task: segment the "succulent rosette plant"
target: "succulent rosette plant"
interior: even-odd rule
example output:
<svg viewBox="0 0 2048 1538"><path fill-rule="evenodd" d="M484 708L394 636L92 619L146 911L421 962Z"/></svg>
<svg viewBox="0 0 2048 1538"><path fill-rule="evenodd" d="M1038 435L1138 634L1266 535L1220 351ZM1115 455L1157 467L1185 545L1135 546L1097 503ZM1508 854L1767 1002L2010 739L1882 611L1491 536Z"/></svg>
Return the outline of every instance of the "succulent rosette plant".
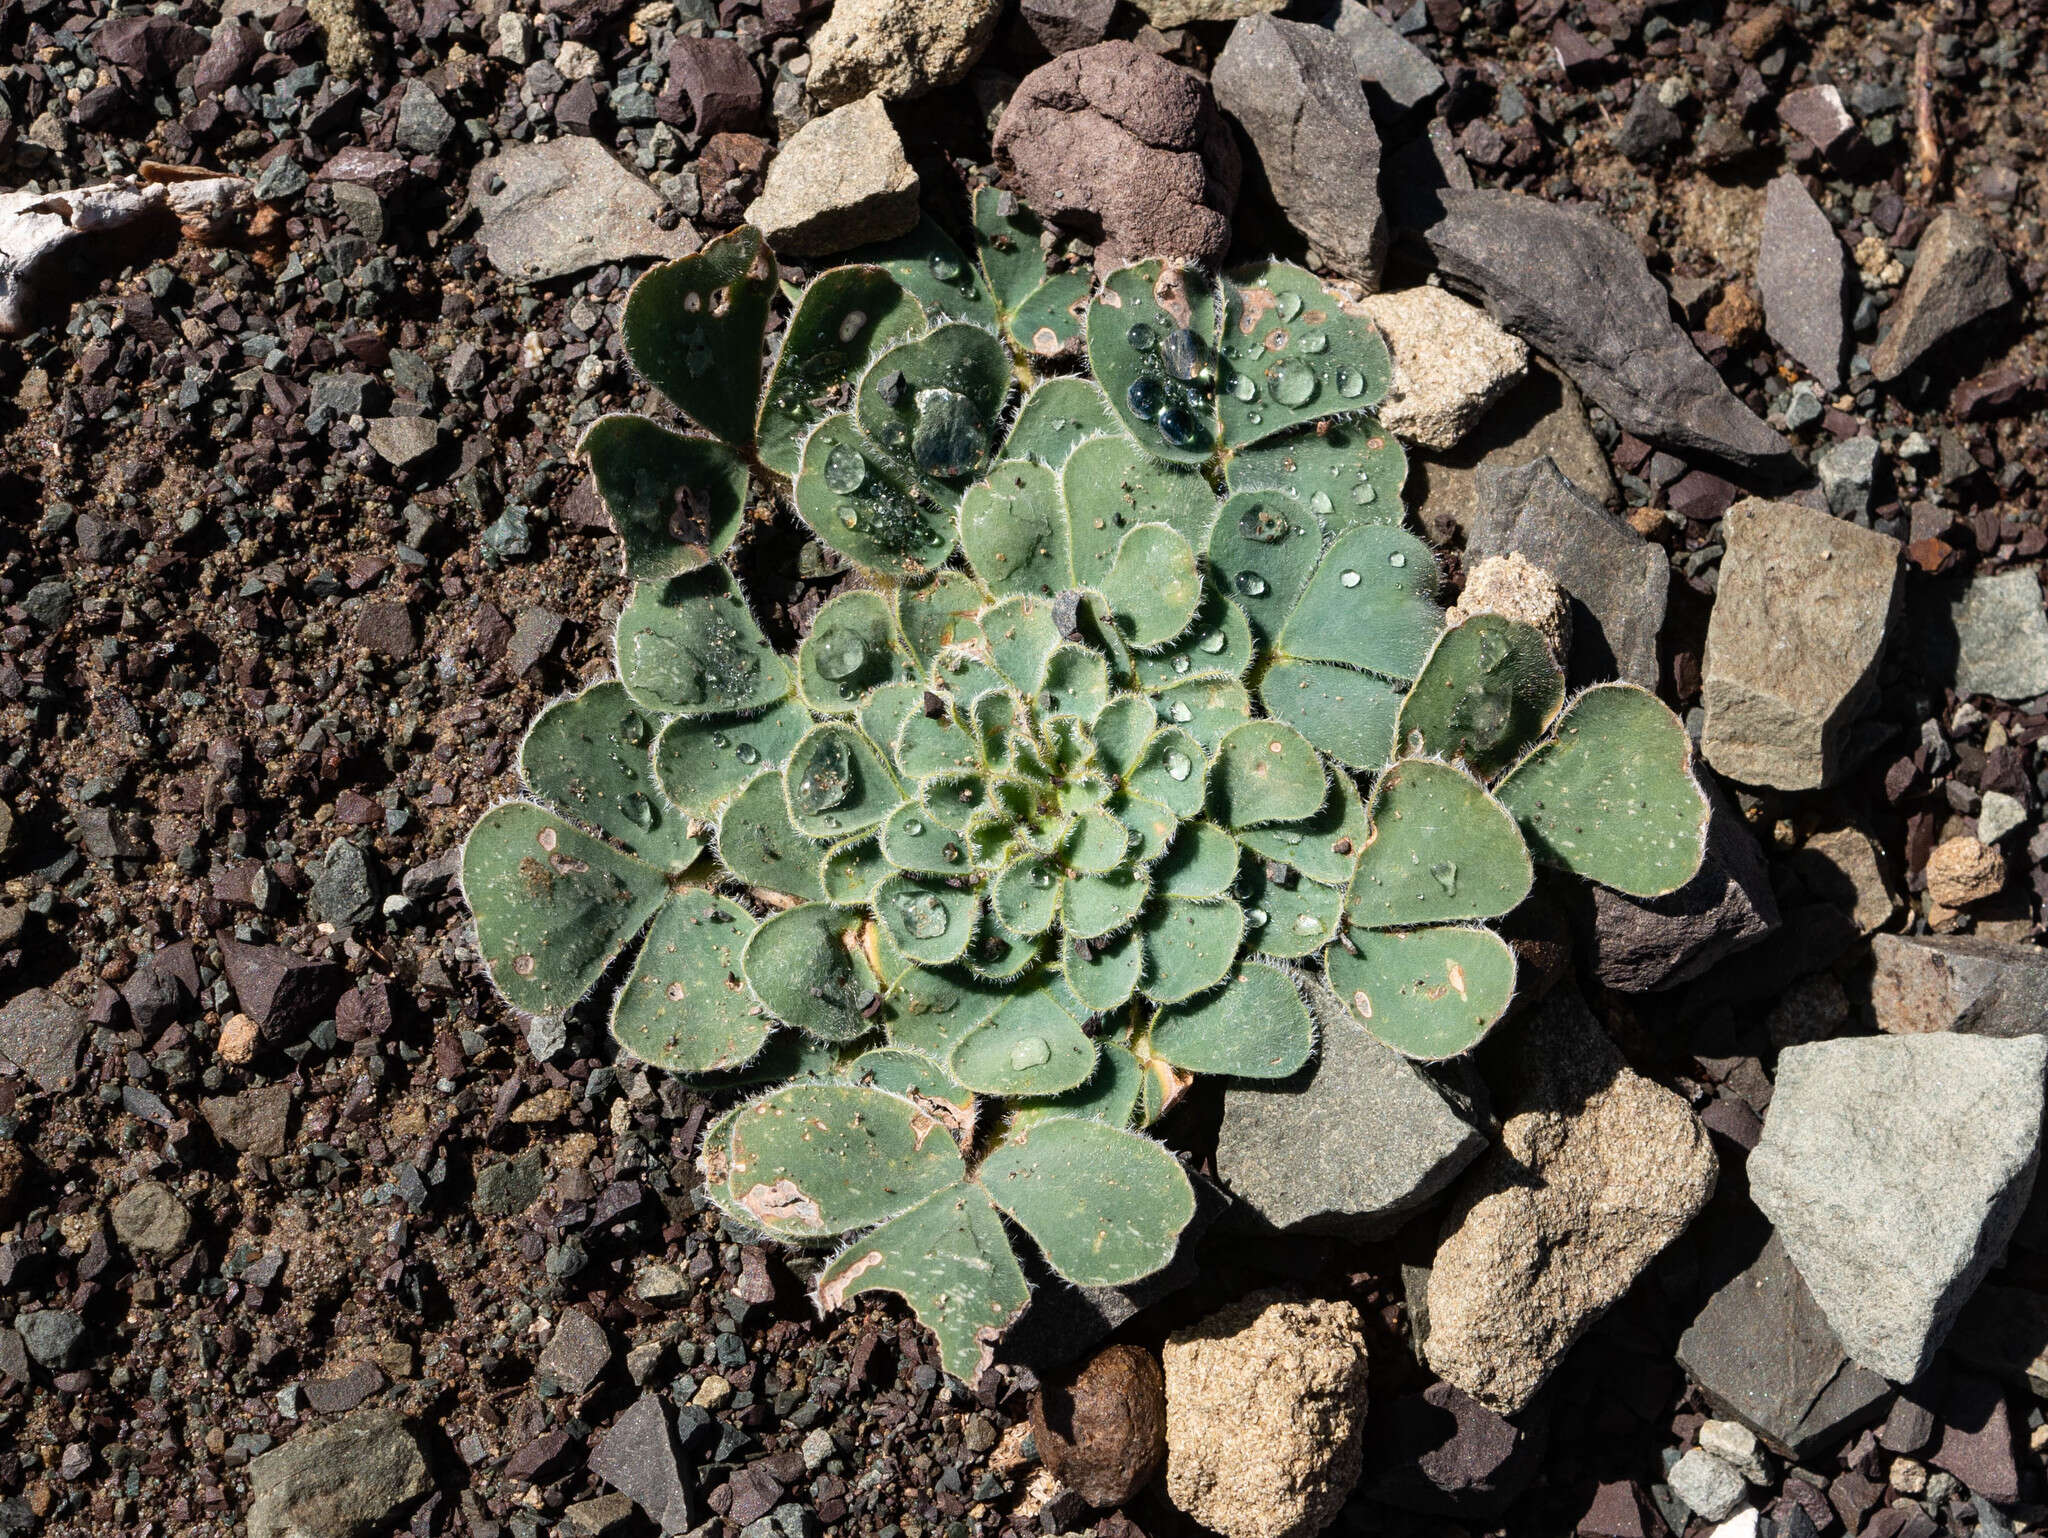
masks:
<svg viewBox="0 0 2048 1538"><path fill-rule="evenodd" d="M1320 1029L1362 1029L1418 1059L1465 1053L1508 1010L1515 954L1490 926L1528 896L1537 862L1644 897L1674 891L1699 867L1706 814L1682 725L1644 690L1607 684L1574 697L1537 629L1486 613L1446 629L1434 552L1403 526L1404 453L1369 413L1392 375L1386 345L1354 302L1299 268L1268 262L1220 277L1157 260L1107 274L1047 269L1039 226L1001 193L981 193L972 260L932 224L788 291L759 235L745 228L642 278L625 309L629 357L692 426L621 414L596 422L582 443L636 583L616 627L617 678L555 703L535 721L519 757L528 796L487 812L468 840L462 874L491 978L518 1010L558 1016L584 1000L638 941L612 999L611 1030L625 1051L707 1087L771 1084L711 1123L699 1159L712 1199L740 1223L791 1243L839 1245L816 1279L823 1306L878 1288L901 1294L938 1338L947 1370L972 1380L1029 1297L1013 1227L1070 1283L1124 1285L1162 1268L1196 1207L1187 1175L1148 1129L1199 1074L1285 1079L1310 1065ZM726 555L753 509L781 502L849 569L791 655L771 646ZM779 298L789 309L772 365L765 340Z"/></svg>

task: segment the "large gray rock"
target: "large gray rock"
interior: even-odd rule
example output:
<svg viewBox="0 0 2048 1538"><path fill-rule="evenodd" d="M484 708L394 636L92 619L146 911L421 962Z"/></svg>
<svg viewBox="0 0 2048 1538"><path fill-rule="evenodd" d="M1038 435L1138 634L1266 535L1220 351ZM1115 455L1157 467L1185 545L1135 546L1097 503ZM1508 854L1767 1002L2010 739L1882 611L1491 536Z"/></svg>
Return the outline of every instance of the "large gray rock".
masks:
<svg viewBox="0 0 2048 1538"><path fill-rule="evenodd" d="M1683 1099L1630 1070L1575 992L1560 987L1513 1033L1501 1071L1517 1088L1494 1151L1475 1168L1447 1219L1428 1284L1427 1362L1439 1375L1505 1416L1527 1405L1569 1349L1695 1216L1713 1191L1718 1165L1706 1133Z"/></svg>
<svg viewBox="0 0 2048 1538"><path fill-rule="evenodd" d="M544 282L607 263L682 257L698 250L699 240L687 220L665 231L658 222L665 205L659 194L593 139L569 135L542 145L508 143L501 153L480 163L471 174L469 196L483 219L479 239L492 266L515 280Z"/></svg>
<svg viewBox="0 0 2048 1538"><path fill-rule="evenodd" d="M1380 1043L1333 1004L1321 1001L1322 1042L1318 1061L1286 1082L1236 1081L1226 1091L1216 1153L1216 1174L1242 1205L1241 1217L1285 1231L1367 1239L1389 1233L1411 1212L1435 1198L1487 1145L1469 1116L1411 1062ZM1354 1135L1331 1135L1335 1127L1354 1128Z"/></svg>
<svg viewBox="0 0 2048 1538"><path fill-rule="evenodd" d="M2048 1032L2048 952L2038 947L1967 935L1880 935L1873 935L1870 999L1876 1025L1887 1034L1906 1035L1951 1031L2002 1038Z"/></svg>
<svg viewBox="0 0 2048 1538"><path fill-rule="evenodd" d="M1916 246L1916 261L1904 289L1887 314L1888 326L1869 356L1873 373L1880 381L1895 379L1951 335L2008 304L2014 295L2005 263L1986 224L1972 216L1951 208L1934 218Z"/></svg>
<svg viewBox="0 0 2048 1538"><path fill-rule="evenodd" d="M1358 0L1342 0L1328 23L1349 50L1356 73L1378 118L1392 122L1434 98L1446 84L1442 71L1427 54Z"/></svg>
<svg viewBox="0 0 2048 1538"><path fill-rule="evenodd" d="M1469 430L1451 452L1411 451L1407 494L1433 539L1450 541L1454 530L1469 533L1486 507L1479 476L1488 469L1514 469L1548 455L1570 483L1608 512L1621 507L1620 493L1577 388L1539 355L1533 355L1525 376Z"/></svg>
<svg viewBox="0 0 2048 1538"><path fill-rule="evenodd" d="M1830 783L1846 766L1851 727L1876 688L1877 668L1899 593L1897 541L1797 504L1748 498L1732 506L1722 523L1726 545L1702 663L1703 754L1716 769L1737 781L1789 790L1815 789Z"/></svg>
<svg viewBox="0 0 2048 1538"><path fill-rule="evenodd" d="M46 989L32 988L21 991L0 1007L0 1061L15 1066L41 1090L56 1093L70 1087L86 1032L85 1012Z"/></svg>
<svg viewBox="0 0 2048 1538"><path fill-rule="evenodd" d="M1210 81L1220 108L1240 125L1277 204L1307 241L1312 259L1319 265L1376 289L1390 236L1378 192L1380 142L1347 45L1325 28L1259 15L1238 22L1214 67Z"/></svg>
<svg viewBox="0 0 2048 1538"><path fill-rule="evenodd" d="M820 256L908 233L918 222L920 181L879 96L868 96L813 119L786 140L767 170L761 193L745 214L777 251L795 256Z"/></svg>
<svg viewBox="0 0 2048 1538"><path fill-rule="evenodd" d="M1718 1413L1742 1422L1782 1454L1797 1460L1838 1441L1847 1431L1878 1414L1891 1391L1886 1380L1851 1361L1787 1255L1782 1240L1773 1232L1749 1266L1714 1291L1679 1341L1676 1358Z"/></svg>
<svg viewBox="0 0 2048 1538"><path fill-rule="evenodd" d="M665 1535L684 1533L694 1526L695 1505L681 1467L662 1398L648 1391L618 1416L595 1444L587 1462L591 1472L640 1506Z"/></svg>
<svg viewBox="0 0 2048 1538"><path fill-rule="evenodd" d="M1914 1036L1838 1039L1789 1048L1782 1052L1764 1131L1747 1164L1752 1198L1782 1234L1787 1251L1845 1348L1857 1362L1895 1381L1909 1381L1925 1369L1961 1309L2009 1239L2032 1187L2040 1142L2048 1038L2033 1036L2002 1040L1945 1032Z"/></svg>
<svg viewBox="0 0 2048 1538"><path fill-rule="evenodd" d="M1549 454L1513 468L1482 468L1478 473L1481 510L1467 533L1467 566L1490 557L1517 554L1549 573L1572 602L1571 682L1576 686L1614 677L1654 690L1658 680L1658 638L1665 616L1669 571L1666 555L1569 481Z"/></svg>
<svg viewBox="0 0 2048 1538"><path fill-rule="evenodd" d="M2048 622L2040 581L2032 568L1975 577L1949 595L1943 611L1929 616L1925 641L1936 682L1953 683L1956 692L2020 702L2048 692Z"/></svg>
<svg viewBox="0 0 2048 1538"><path fill-rule="evenodd" d="M383 1409L365 1409L321 1429L305 1431L248 1465L252 1499L246 1517L248 1538L370 1538L397 1530L392 1517L431 1488L427 1463L415 1434L396 1413Z"/></svg>
<svg viewBox="0 0 2048 1538"><path fill-rule="evenodd" d="M1736 399L1670 314L1669 298L1629 236L1594 214L1562 208L1527 195L1495 190L1441 192L1442 215L1417 232L1440 271L1451 285L1479 294L1497 321L1550 358L1626 429L1647 440L1720 459L1753 471L1782 472L1792 461L1792 447Z"/></svg>
<svg viewBox="0 0 2048 1538"><path fill-rule="evenodd" d="M1623 992L1646 992L1678 985L1698 977L1729 955L1765 940L1780 927L1779 909L1762 854L1744 822L1712 778L1703 776L1710 812L1702 864L1692 879L1675 892L1653 899L1636 898L1593 883L1575 884L1571 897L1580 938L1592 970L1603 985Z"/></svg>
<svg viewBox="0 0 2048 1538"><path fill-rule="evenodd" d="M1789 172L1772 181L1767 194L1756 272L1769 335L1831 391L1840 385L1847 333L1843 299L1847 260L1840 238L1799 177Z"/></svg>

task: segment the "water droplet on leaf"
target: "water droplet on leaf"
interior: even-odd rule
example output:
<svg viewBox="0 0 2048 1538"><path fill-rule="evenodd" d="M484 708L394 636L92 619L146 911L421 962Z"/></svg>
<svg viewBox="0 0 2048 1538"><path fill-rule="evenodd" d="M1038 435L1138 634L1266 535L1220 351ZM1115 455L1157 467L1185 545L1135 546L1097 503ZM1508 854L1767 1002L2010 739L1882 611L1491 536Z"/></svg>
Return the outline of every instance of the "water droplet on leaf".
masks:
<svg viewBox="0 0 2048 1538"><path fill-rule="evenodd" d="M944 903L932 893L921 892L896 896L895 903L904 928L912 937L922 940L941 938L949 929L950 917Z"/></svg>
<svg viewBox="0 0 2048 1538"><path fill-rule="evenodd" d="M1163 755L1163 763L1169 777L1178 782L1187 780L1191 772L1192 764L1188 755L1177 750L1170 749Z"/></svg>
<svg viewBox="0 0 2048 1538"><path fill-rule="evenodd" d="M1311 332L1301 337L1297 345L1302 352L1313 354L1325 352L1328 347L1328 336L1320 332Z"/></svg>
<svg viewBox="0 0 2048 1538"><path fill-rule="evenodd" d="M1211 633L1205 636L1197 643L1199 649L1205 653L1213 655L1220 653L1224 650L1227 643L1224 634L1220 631Z"/></svg>
<svg viewBox="0 0 2048 1538"><path fill-rule="evenodd" d="M1134 350L1140 353L1149 353L1158 346L1158 334L1156 328L1147 322L1140 321L1132 324L1128 329L1126 335L1126 342Z"/></svg>
<svg viewBox="0 0 2048 1538"><path fill-rule="evenodd" d="M1150 421L1157 415L1165 400L1164 387L1157 380L1147 377L1134 381L1128 388L1126 397L1128 406L1133 416L1142 421Z"/></svg>
<svg viewBox="0 0 2048 1538"><path fill-rule="evenodd" d="M1357 398L1363 394L1365 386L1364 376L1356 370L1347 367L1339 370L1337 377L1337 387L1340 394L1347 398Z"/></svg>
<svg viewBox="0 0 2048 1538"><path fill-rule="evenodd" d="M1009 1065L1013 1070L1022 1071L1046 1064L1052 1055L1050 1043L1044 1037L1028 1036L1018 1040L1012 1047L1009 1054Z"/></svg>
<svg viewBox="0 0 2048 1538"><path fill-rule="evenodd" d="M1447 896L1454 896L1456 891L1457 869L1455 862L1445 860L1434 863L1430 868L1430 874L1442 888Z"/></svg>
<svg viewBox="0 0 2048 1538"><path fill-rule="evenodd" d="M1299 407L1308 404L1317 392L1319 382L1313 367L1294 358L1282 358L1265 371L1274 397L1284 406Z"/></svg>
<svg viewBox="0 0 2048 1538"><path fill-rule="evenodd" d="M1292 926L1295 933L1304 936L1314 935L1322 932L1324 925L1314 914L1304 912L1296 917Z"/></svg>
<svg viewBox="0 0 2048 1538"><path fill-rule="evenodd" d="M828 452L822 472L822 478L829 490L841 495L849 495L859 490L865 480L867 468L864 457L857 450L846 444L836 444Z"/></svg>
<svg viewBox="0 0 2048 1538"><path fill-rule="evenodd" d="M853 632L836 627L830 627L817 637L816 664L819 674L830 682L841 683L854 678L861 672L868 659L868 647L864 640Z"/></svg>
<svg viewBox="0 0 2048 1538"><path fill-rule="evenodd" d="M1357 571L1348 569L1340 573L1339 582L1345 589L1354 589L1358 587L1362 579Z"/></svg>

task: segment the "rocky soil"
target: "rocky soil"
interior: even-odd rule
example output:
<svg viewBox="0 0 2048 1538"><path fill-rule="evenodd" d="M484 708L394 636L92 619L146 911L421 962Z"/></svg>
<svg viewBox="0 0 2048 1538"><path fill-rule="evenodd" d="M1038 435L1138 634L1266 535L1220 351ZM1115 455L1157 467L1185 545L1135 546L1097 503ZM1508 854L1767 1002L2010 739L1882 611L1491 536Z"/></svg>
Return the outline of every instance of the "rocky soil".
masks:
<svg viewBox="0 0 2048 1538"><path fill-rule="evenodd" d="M2044 522L2041 7L2032 0L1945 0L1931 7L1559 0L1264 6L1244 0L455 0L0 0L0 344L0 1534L926 1537L1095 1531L1105 1538L1437 1533L2004 1536L2048 1523L2048 1203L2034 1197L2048 1003ZM1334 1036L1310 1085L1198 1095L1165 1130L1215 1193L1207 1228L1136 1297L1046 1294L980 1383L949 1382L908 1316L877 1303L819 1320L797 1258L727 1232L691 1189L706 1099L614 1055L598 1013L532 1036L489 992L453 879L465 829L511 789L518 736L547 699L607 674L619 552L573 451L597 414L650 403L625 366L617 323L631 281L754 212L796 273L930 213L958 227L968 190L995 179L1061 225L1078 255L1286 256L1367 290L1400 369L1386 418L1411 446L1410 511L1443 550L1449 596L1491 556L1547 571L1570 599L1572 673L1652 684L1686 717L1719 789L1706 870L1673 900L1538 901L1518 917L1529 1005L1471 1065L1432 1075ZM761 507L742 556L786 641L835 580L788 515ZM150 161L243 179L136 193L100 223L52 191L159 173Z"/></svg>

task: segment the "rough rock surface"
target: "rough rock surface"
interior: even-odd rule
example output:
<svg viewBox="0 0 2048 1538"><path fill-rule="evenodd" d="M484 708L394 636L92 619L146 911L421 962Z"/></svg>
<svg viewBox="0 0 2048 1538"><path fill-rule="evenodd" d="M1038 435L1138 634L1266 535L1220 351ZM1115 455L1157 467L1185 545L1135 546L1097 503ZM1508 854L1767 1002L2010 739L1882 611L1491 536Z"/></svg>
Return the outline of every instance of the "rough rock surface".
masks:
<svg viewBox="0 0 2048 1538"><path fill-rule="evenodd" d="M1692 1512L1710 1522L1719 1522L1729 1517L1744 1500L1747 1492L1746 1482L1736 1470L1703 1448L1694 1447L1683 1455L1666 1476L1672 1492Z"/></svg>
<svg viewBox="0 0 2048 1538"><path fill-rule="evenodd" d="M1348 47L1326 28L1256 14L1236 24L1210 78L1219 107L1240 125L1252 149L1254 163L1289 221L1307 240L1312 262L1373 289L1378 285L1390 231L1379 199L1380 143ZM1404 436L1414 436L1382 412L1383 423Z"/></svg>
<svg viewBox="0 0 2048 1538"><path fill-rule="evenodd" d="M1525 1489L1538 1470L1543 1444L1540 1423L1535 1430L1507 1420L1450 1383L1438 1381L1419 1392L1376 1405L1367 1427L1365 1467L1359 1489L1366 1498L1407 1511L1481 1519L1498 1513Z"/></svg>
<svg viewBox="0 0 2048 1538"><path fill-rule="evenodd" d="M1568 480L1550 454L1513 468L1480 470L1481 511L1467 534L1468 562L1516 553L1550 574L1572 601L1573 658L1569 676L1574 686L1613 677L1654 688L1658 677L1657 640L1665 616L1669 569L1665 555Z"/></svg>
<svg viewBox="0 0 2048 1538"><path fill-rule="evenodd" d="M1750 1265L1714 1291L1679 1341L1676 1358L1716 1411L1744 1423L1782 1454L1796 1459L1833 1442L1881 1409L1891 1390L1883 1378L1851 1362L1775 1233L1771 1233Z"/></svg>
<svg viewBox="0 0 2048 1538"><path fill-rule="evenodd" d="M826 109L838 108L872 95L903 101L961 81L986 49L1001 11L1000 0L837 0L829 16L810 38L811 66L806 82L813 100Z"/></svg>
<svg viewBox="0 0 2048 1538"><path fill-rule="evenodd" d="M1227 251L1241 170L1238 148L1203 79L1134 44L1119 40L1065 53L1028 75L1011 98L994 135L994 153L1005 180L1036 212L1097 244L1099 260L1112 264L1160 254L1213 264Z"/></svg>
<svg viewBox="0 0 2048 1538"><path fill-rule="evenodd" d="M1977 936L1916 936L1880 934L1872 936L1870 998L1875 1024L1887 1034L1908 1035L1951 1030L1996 1038L2048 1032L2048 953L2038 947Z"/></svg>
<svg viewBox="0 0 2048 1538"><path fill-rule="evenodd" d="M1701 750L1716 769L1739 781L1789 790L1813 789L1830 783L1844 768L1850 727L1876 687L1877 666L1899 592L1898 541L1797 504L1749 498L1735 504L1723 521L1726 547L1702 665L1702 701L1706 716Z"/></svg>
<svg viewBox="0 0 2048 1538"><path fill-rule="evenodd" d="M1330 26L1350 50L1355 70L1378 117L1390 122L1428 101L1444 88L1445 75L1430 56L1358 0L1341 0Z"/></svg>
<svg viewBox="0 0 2048 1538"><path fill-rule="evenodd" d="M794 256L820 256L907 233L918 223L920 183L880 97L869 96L815 118L789 138L768 168L761 195L745 213L777 251Z"/></svg>
<svg viewBox="0 0 2048 1538"><path fill-rule="evenodd" d="M1059 1482L1097 1508L1119 1507L1153 1479L1165 1459L1165 1382L1159 1363L1147 1349L1120 1343L1100 1351L1072 1378L1043 1386L1031 1398L1030 1419L1039 1455Z"/></svg>
<svg viewBox="0 0 2048 1538"><path fill-rule="evenodd" d="M1395 365L1391 385L1376 414L1401 440L1439 451L1451 449L1523 377L1529 363L1526 344L1499 328L1483 311L1434 286L1423 286L1367 297L1364 308L1387 341Z"/></svg>
<svg viewBox="0 0 2048 1538"><path fill-rule="evenodd" d="M1899 907L1885 872L1878 847L1869 834L1856 827L1844 827L1814 834L1784 862L1784 867L1807 894L1832 903L1850 915L1859 932L1870 935L1888 923Z"/></svg>
<svg viewBox="0 0 2048 1538"><path fill-rule="evenodd" d="M2009 1237L2031 1190L2040 1143L2048 1037L1997 1040L1946 1032L1902 1037L1846 1038L1793 1047L1782 1052L1763 1135L1747 1164L1752 1197L1781 1233L1788 1253L1853 1359L1895 1381L1910 1381L1925 1368L1960 1310Z"/></svg>
<svg viewBox="0 0 2048 1538"><path fill-rule="evenodd" d="M1356 1308L1342 1301L1296 1301L1270 1290L1249 1296L1170 1336L1163 1351L1167 1410L1167 1492L1178 1509L1227 1538L1310 1538L1330 1521L1358 1480L1367 1400L1367 1345Z"/></svg>
<svg viewBox="0 0 2048 1538"><path fill-rule="evenodd" d="M1221 23L1277 11L1284 7L1285 0L1133 0L1155 28L1163 29L1183 27L1191 23Z"/></svg>
<svg viewBox="0 0 2048 1538"><path fill-rule="evenodd" d="M368 1408L322 1428L303 1431L248 1465L252 1499L247 1514L248 1538L370 1538L394 1530L393 1517L408 1503L424 1495L431 1486L426 1460L414 1433L395 1412Z"/></svg>
<svg viewBox="0 0 2048 1538"><path fill-rule="evenodd" d="M1226 1089L1216 1157L1217 1175L1256 1221L1284 1230L1368 1238L1387 1233L1407 1214L1439 1194L1485 1147L1485 1139L1430 1078L1332 1006L1325 1010L1319 1062L1288 1081L1235 1081ZM1372 1137L1330 1137L1329 1126L1353 1122L1381 1129Z"/></svg>
<svg viewBox="0 0 2048 1538"><path fill-rule="evenodd" d="M1623 426L1643 439L1720 458L1753 471L1773 471L1789 461L1792 447L1737 400L1670 315L1670 299L1629 236L1592 214L1560 207L1520 193L1480 190L1442 193L1443 215L1418 233L1448 283L1478 293L1497 322L1551 358Z"/></svg>
<svg viewBox="0 0 2048 1538"><path fill-rule="evenodd" d="M1947 608L1946 624L1934 631L1935 667L1940 682L1952 681L1958 695L1980 694L2018 702L2048 691L2048 620L2038 576L2031 568L1975 577L1955 594Z"/></svg>
<svg viewBox="0 0 2048 1538"><path fill-rule="evenodd" d="M1770 336L1811 372L1825 389L1839 387L1847 332L1843 304L1846 258L1842 241L1799 177L1787 173L1775 179L1768 189L1756 273Z"/></svg>
<svg viewBox="0 0 2048 1538"><path fill-rule="evenodd" d="M2005 262L1987 226L1971 215L1950 208L1934 218L1921 237L1911 275L1888 316L1889 326L1869 355L1873 374L1881 381L1895 379L1954 333L2009 303L2013 293Z"/></svg>
<svg viewBox="0 0 2048 1538"><path fill-rule="evenodd" d="M40 1089L54 1093L70 1087L86 1031L85 1013L47 989L33 988L19 991L0 1008L0 1059L22 1071Z"/></svg>
<svg viewBox="0 0 2048 1538"><path fill-rule="evenodd" d="M470 179L470 200L484 220L479 239L493 267L513 278L541 283L606 263L647 258L671 259L695 252L700 242L687 221L665 231L657 222L665 204L659 194L593 140L569 135L541 145L513 143L477 166Z"/></svg>
<svg viewBox="0 0 2048 1538"><path fill-rule="evenodd" d="M1446 624L1457 625L1476 613L1496 614L1532 625L1542 634L1552 657L1562 665L1568 660L1571 637L1571 604L1551 575L1525 558L1516 550L1504 556L1487 556L1469 571L1457 604L1447 611Z"/></svg>
<svg viewBox="0 0 2048 1538"><path fill-rule="evenodd" d="M189 1212L169 1188L156 1180L138 1182L111 1205L110 1214L116 1238L132 1252L166 1257L182 1249L191 1233L192 1221Z"/></svg>
<svg viewBox="0 0 2048 1538"><path fill-rule="evenodd" d="M2008 871L2002 853L1966 833L1943 841L1928 854L1925 867L1926 890L1931 900L1946 907L1959 908L1996 896L2005 886Z"/></svg>
<svg viewBox="0 0 2048 1538"><path fill-rule="evenodd" d="M1713 1190L1718 1165L1706 1134L1682 1099L1629 1069L1576 994L1561 987L1521 1026L1512 1046L1516 1095L1501 1128L1498 1148L1479 1164L1446 1221L1428 1287L1429 1331L1424 1351L1439 1375L1504 1415L1523 1409L1577 1339L1689 1223Z"/></svg>

